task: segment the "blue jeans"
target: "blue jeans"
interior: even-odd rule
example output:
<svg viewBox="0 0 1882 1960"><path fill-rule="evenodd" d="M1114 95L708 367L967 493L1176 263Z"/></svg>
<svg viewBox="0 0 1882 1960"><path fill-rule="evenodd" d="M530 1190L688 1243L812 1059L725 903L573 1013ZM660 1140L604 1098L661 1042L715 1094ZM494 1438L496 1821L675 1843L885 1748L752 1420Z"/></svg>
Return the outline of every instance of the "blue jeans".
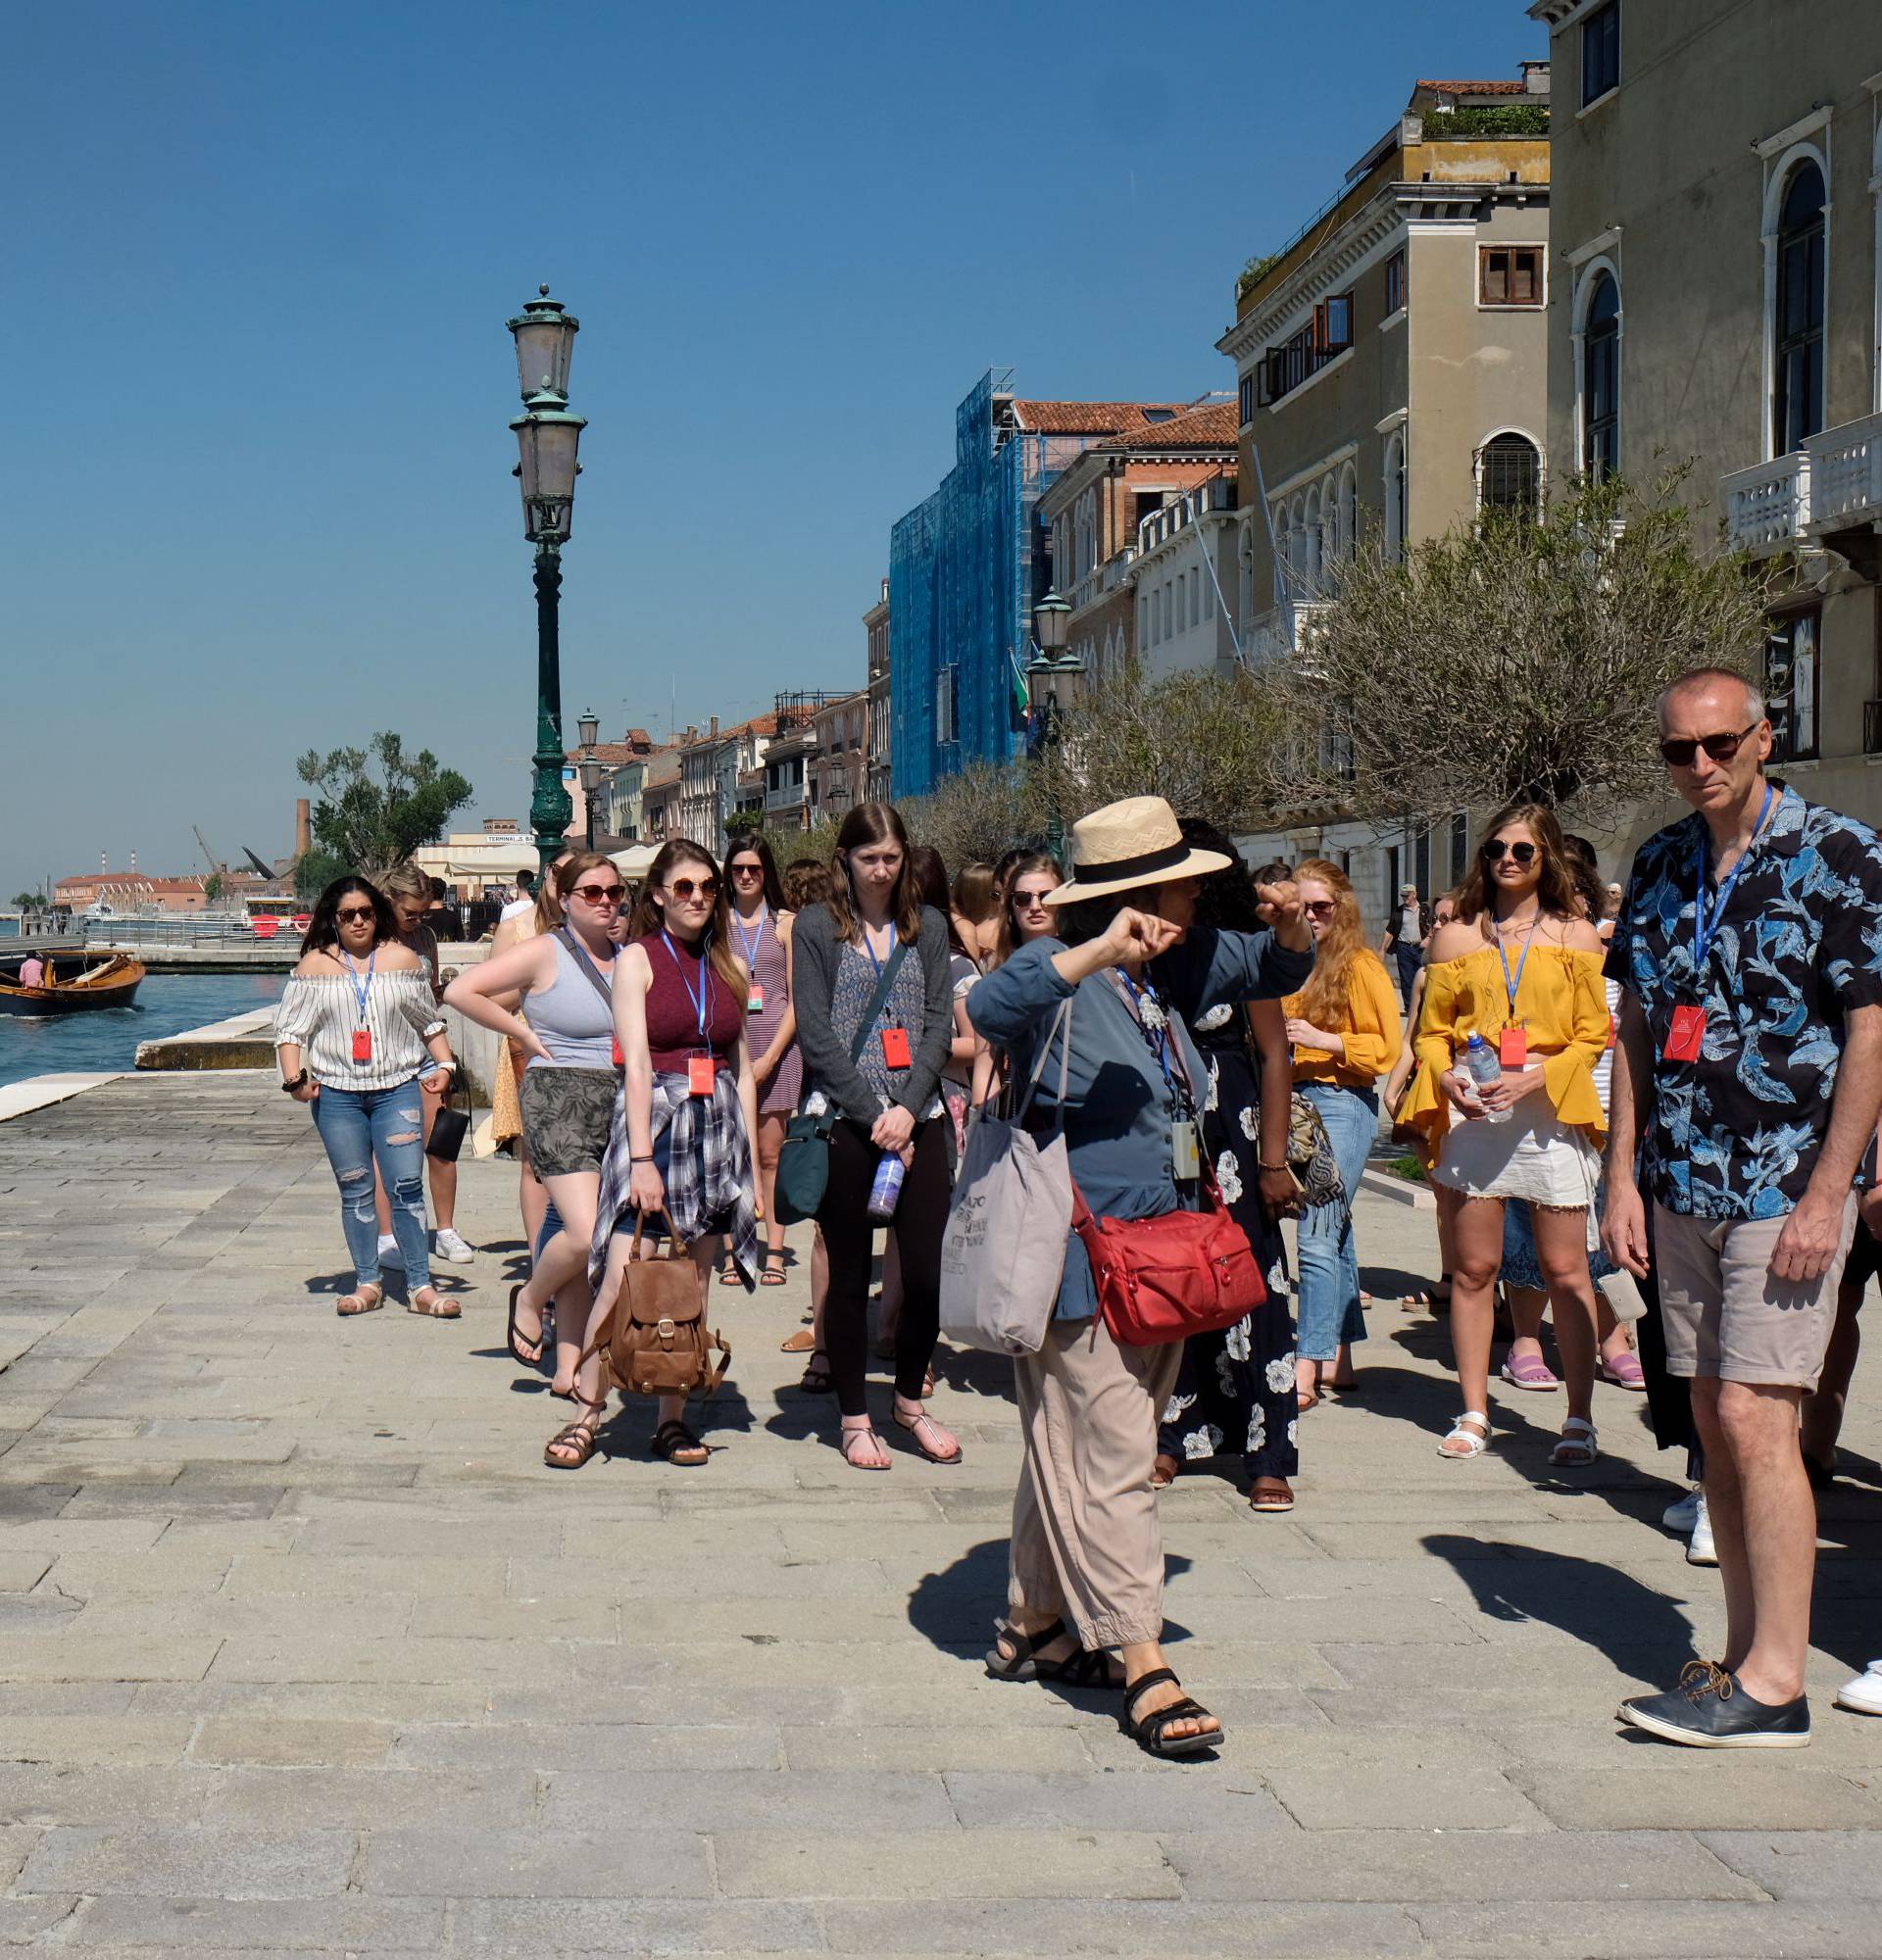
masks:
<svg viewBox="0 0 1882 1960"><path fill-rule="evenodd" d="M346 1242L360 1286L381 1283L374 1200L373 1165L375 1157L388 1195L392 1228L404 1259L408 1288L414 1293L430 1285L429 1250L424 1209L421 1091L417 1078L389 1089L355 1091L322 1086L313 1104L314 1120L339 1186Z"/></svg>
<svg viewBox="0 0 1882 1960"><path fill-rule="evenodd" d="M1377 1098L1373 1091L1320 1083L1305 1083L1298 1089L1319 1111L1347 1193L1340 1203L1311 1207L1302 1214L1297 1233L1299 1273L1297 1353L1301 1359L1333 1360L1340 1343L1364 1340L1366 1331L1359 1300L1359 1277L1351 1210L1376 1131Z"/></svg>

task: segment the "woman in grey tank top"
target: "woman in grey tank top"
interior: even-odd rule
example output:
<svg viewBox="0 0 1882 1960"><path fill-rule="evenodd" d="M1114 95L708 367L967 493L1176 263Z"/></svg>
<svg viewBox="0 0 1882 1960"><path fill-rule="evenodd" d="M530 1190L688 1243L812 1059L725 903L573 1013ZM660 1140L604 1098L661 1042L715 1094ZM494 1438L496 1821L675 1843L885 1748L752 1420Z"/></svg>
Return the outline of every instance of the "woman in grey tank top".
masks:
<svg viewBox="0 0 1882 1960"><path fill-rule="evenodd" d="M614 861L598 853L579 853L555 867L552 877L567 917L561 932L541 934L463 973L445 991L445 1004L513 1042L528 1056L519 1089L528 1153L563 1226L539 1250L529 1280L511 1291L509 1340L514 1358L531 1368L541 1361L543 1310L552 1299L558 1301L554 1394L570 1396L592 1305L585 1270L598 1208L601 1163L606 1152L619 1082L609 995L617 950L613 936L626 891ZM500 1004L520 994L520 1014Z"/></svg>

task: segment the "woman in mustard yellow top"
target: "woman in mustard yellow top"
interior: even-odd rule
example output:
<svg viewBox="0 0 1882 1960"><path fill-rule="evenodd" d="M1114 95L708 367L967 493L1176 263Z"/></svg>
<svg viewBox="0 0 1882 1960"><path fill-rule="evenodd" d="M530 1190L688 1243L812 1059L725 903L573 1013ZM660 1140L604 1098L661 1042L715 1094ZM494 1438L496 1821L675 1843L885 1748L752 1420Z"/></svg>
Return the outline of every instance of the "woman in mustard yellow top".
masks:
<svg viewBox="0 0 1882 1960"><path fill-rule="evenodd" d="M1346 1189L1340 1201L1306 1209L1298 1224L1299 1284L1296 1363L1298 1407L1312 1407L1323 1387L1351 1388L1353 1379L1352 1343L1365 1337L1351 1209L1377 1127L1377 1078L1392 1067L1403 1047L1398 1000L1384 963L1367 946L1354 889L1343 870L1327 860L1308 859L1294 873L1315 948L1315 968L1306 987L1283 1002L1296 1089L1319 1110Z"/></svg>
<svg viewBox="0 0 1882 1960"><path fill-rule="evenodd" d="M1461 1194L1455 1235L1451 1332L1465 1410L1438 1447L1449 1458L1480 1455L1490 1436L1488 1386L1496 1280L1502 1263L1504 1200L1528 1200L1563 1364L1569 1412L1550 1460L1559 1467L1586 1468L1599 1452L1591 1413L1596 1352L1596 1305L1588 1259L1588 1230L1606 1124L1593 1074L1609 1034L1600 936L1580 912L1560 825L1544 807L1514 804L1491 819L1454 920L1431 941L1416 1044L1418 1064L1398 1119L1419 1132L1432 1178ZM1463 1063L1471 1035L1480 1035L1503 1072L1479 1088Z"/></svg>

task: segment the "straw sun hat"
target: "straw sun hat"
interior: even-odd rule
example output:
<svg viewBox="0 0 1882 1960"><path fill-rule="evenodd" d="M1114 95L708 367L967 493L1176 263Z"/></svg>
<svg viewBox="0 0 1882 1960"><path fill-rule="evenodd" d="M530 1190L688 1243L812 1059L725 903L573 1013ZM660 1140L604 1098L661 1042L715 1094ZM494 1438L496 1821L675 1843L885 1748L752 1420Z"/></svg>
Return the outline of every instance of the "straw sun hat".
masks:
<svg viewBox="0 0 1882 1960"><path fill-rule="evenodd" d="M1116 801L1092 812L1071 826L1073 877L1047 896L1045 903L1056 907L1164 882L1205 875L1226 868L1233 860L1220 853L1194 848L1184 839L1172 808L1163 798L1147 796Z"/></svg>

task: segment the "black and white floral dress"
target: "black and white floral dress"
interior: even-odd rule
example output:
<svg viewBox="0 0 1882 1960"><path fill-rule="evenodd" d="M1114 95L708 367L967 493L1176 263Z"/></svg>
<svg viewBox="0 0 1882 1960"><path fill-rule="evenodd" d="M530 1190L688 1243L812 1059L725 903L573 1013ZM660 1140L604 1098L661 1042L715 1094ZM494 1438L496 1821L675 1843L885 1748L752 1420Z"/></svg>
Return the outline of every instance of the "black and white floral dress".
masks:
<svg viewBox="0 0 1882 1960"><path fill-rule="evenodd" d="M1191 1030L1211 1075L1201 1119L1202 1142L1212 1156L1224 1202L1247 1233L1268 1283L1268 1298L1261 1308L1226 1330L1193 1337L1186 1342L1179 1376L1160 1425L1159 1452L1190 1462L1241 1450L1248 1477L1292 1478L1297 1472L1294 1328L1287 1295L1284 1244L1277 1223L1266 1215L1259 1198L1259 1082L1242 1007L1223 1005L1198 1015Z"/></svg>

